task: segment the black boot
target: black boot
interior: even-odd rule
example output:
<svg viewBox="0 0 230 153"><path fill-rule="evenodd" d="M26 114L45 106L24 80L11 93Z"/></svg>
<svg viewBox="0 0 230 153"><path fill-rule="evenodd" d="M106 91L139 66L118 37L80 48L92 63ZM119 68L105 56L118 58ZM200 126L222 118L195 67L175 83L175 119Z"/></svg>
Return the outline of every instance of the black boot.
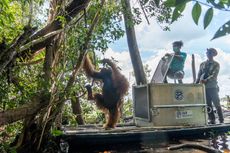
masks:
<svg viewBox="0 0 230 153"><path fill-rule="evenodd" d="M216 110L217 108L217 112L219 119L219 123L224 123L224 119L221 107L217 107Z"/></svg>
<svg viewBox="0 0 230 153"><path fill-rule="evenodd" d="M183 81L182 80L178 80L179 85L180 84L183 84Z"/></svg>
<svg viewBox="0 0 230 153"><path fill-rule="evenodd" d="M216 124L215 121L216 120L209 120L208 124Z"/></svg>
<svg viewBox="0 0 230 153"><path fill-rule="evenodd" d="M164 83L168 83L166 76L163 82Z"/></svg>

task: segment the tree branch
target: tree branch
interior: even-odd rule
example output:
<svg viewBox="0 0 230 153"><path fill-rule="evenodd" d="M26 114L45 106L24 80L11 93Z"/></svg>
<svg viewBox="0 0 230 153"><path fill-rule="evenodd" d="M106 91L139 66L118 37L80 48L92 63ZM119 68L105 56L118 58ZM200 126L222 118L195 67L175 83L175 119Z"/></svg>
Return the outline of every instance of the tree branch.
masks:
<svg viewBox="0 0 230 153"><path fill-rule="evenodd" d="M45 58L42 58L34 61L30 61L25 63L19 63L16 65L21 66L25 66L37 64L45 60L43 59Z"/></svg>
<svg viewBox="0 0 230 153"><path fill-rule="evenodd" d="M14 109L12 109L0 112L0 126L12 123L25 118L28 116L32 116L31 115L36 113L46 106L48 104L44 101L41 101L45 98L44 97L43 98L41 93L41 96L38 96L34 97L32 101L29 103L21 106L21 107Z"/></svg>
<svg viewBox="0 0 230 153"><path fill-rule="evenodd" d="M21 47L20 46L19 53L28 49L32 46L33 46L48 39L49 38L54 36L58 34L64 30L62 29L59 30L51 32L46 35L42 36L37 39L34 40L26 44Z"/></svg>

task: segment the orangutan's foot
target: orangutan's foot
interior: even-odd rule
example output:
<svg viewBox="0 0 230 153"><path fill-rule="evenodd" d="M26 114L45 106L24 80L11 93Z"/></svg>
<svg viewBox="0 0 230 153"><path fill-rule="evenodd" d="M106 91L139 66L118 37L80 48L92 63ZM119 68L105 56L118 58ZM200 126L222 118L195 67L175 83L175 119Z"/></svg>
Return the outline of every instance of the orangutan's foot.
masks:
<svg viewBox="0 0 230 153"><path fill-rule="evenodd" d="M103 127L105 130L114 129L115 127L115 125L104 124Z"/></svg>

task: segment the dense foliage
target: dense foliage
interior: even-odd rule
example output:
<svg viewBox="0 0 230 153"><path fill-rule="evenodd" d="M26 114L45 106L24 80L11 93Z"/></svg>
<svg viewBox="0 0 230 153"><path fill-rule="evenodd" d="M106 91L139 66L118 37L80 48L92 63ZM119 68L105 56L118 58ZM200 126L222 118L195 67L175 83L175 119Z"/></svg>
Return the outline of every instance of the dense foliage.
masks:
<svg viewBox="0 0 230 153"><path fill-rule="evenodd" d="M86 124L91 123L98 123L102 124L104 119L101 112L96 109L94 104L86 101L84 85L88 80L84 75L79 72L66 94L66 89L78 62L83 51L83 46L85 45L85 41L89 34L89 30L93 23L98 10L101 6L100 1L95 0L90 3L89 7L78 15L68 24L61 12L56 17L61 23L64 29L63 34L60 38L62 42L56 50L58 54L52 66L51 75L49 79L44 79L47 70L45 70L47 47L32 53L28 50L25 57L18 54L2 73L0 80L1 84L0 89L0 110L2 113L11 109L17 109L27 105L33 103L35 98L39 93L43 93L45 98L43 102L48 101L49 105L37 115L46 114L47 110L51 109L49 120L53 117L52 113L62 110L63 124L76 125L76 114L72 113L71 100L75 97L80 98L82 110L81 114ZM48 3L47 1L11 1L5 0L0 2L1 7L0 30L1 57L0 61L4 61L4 52L14 44L23 32L25 32L27 27L35 27L42 28L46 25L45 21L49 20L45 8ZM106 4L100 11L100 15L87 47L87 51L91 52L94 57L94 64L98 66L98 61L95 52L105 52L109 44L123 36L124 32L121 27L121 21L122 17L121 10L121 6L117 3L111 2ZM27 122L20 119L18 123L1 126L0 132L1 138L1 152L4 147L7 152L8 145L18 133L23 133L22 126L27 126ZM130 106L131 102L127 101L124 112L128 115L133 114ZM100 83L96 83L95 90L100 90ZM42 125L49 123L45 121ZM59 105L61 103L66 105ZM44 99L40 97L39 99Z"/></svg>

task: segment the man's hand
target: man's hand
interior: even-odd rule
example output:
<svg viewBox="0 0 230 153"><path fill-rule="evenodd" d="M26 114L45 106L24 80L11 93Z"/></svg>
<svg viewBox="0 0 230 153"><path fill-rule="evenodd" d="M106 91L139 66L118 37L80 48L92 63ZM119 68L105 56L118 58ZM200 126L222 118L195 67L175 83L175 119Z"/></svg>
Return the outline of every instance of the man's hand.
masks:
<svg viewBox="0 0 230 153"><path fill-rule="evenodd" d="M165 56L171 56L171 54L167 53L166 52Z"/></svg>
<svg viewBox="0 0 230 153"><path fill-rule="evenodd" d="M199 82L204 84L208 81L206 79L202 79L204 80L199 80L201 81Z"/></svg>

